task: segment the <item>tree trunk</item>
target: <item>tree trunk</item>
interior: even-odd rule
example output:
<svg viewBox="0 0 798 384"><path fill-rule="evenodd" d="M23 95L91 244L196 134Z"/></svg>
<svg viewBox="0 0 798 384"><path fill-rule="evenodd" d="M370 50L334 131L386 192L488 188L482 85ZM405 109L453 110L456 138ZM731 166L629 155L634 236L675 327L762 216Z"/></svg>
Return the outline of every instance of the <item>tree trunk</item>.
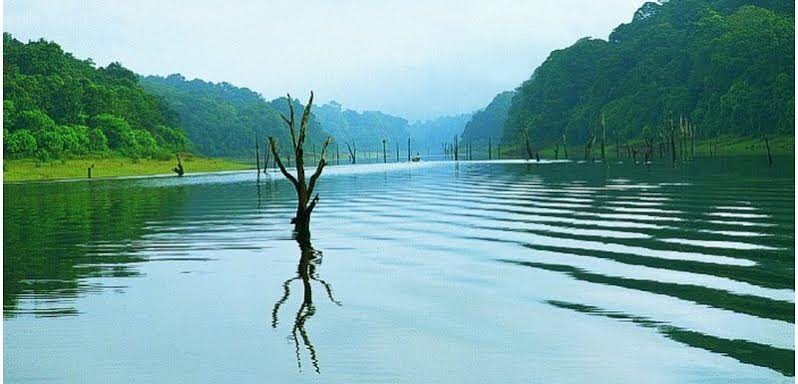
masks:
<svg viewBox="0 0 798 384"><path fill-rule="evenodd" d="M318 193L311 199L316 184L326 163L325 156L326 150L332 138L328 137L322 147L321 155L316 169L307 183L304 166L304 144L313 101L313 91L302 115L298 134L297 133L293 107L290 94L287 98L289 105L290 117L281 114L282 118L288 126L290 131L296 166L296 176L291 175L284 166L280 158L276 137L269 137L271 151L280 170L283 174L293 185L297 193L297 206L296 215L292 220L294 227L294 232L298 240L310 242L310 220L311 214L319 200Z"/></svg>
<svg viewBox="0 0 798 384"><path fill-rule="evenodd" d="M256 166L257 174L260 174L260 162L259 147L259 143L256 136L255 140L256 146Z"/></svg>

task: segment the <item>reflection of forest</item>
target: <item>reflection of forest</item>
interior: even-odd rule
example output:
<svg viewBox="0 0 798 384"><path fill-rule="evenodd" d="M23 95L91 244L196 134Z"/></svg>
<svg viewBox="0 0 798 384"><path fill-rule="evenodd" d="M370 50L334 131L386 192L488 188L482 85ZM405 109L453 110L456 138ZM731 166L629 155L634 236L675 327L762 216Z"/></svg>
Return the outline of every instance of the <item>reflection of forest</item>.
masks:
<svg viewBox="0 0 798 384"><path fill-rule="evenodd" d="M82 281L91 277L125 277L137 274L129 263L144 261L125 245L147 234L146 221L165 219L174 215L184 205L186 191L185 187L153 188L125 184L125 188L105 182L89 183L80 182L14 185L5 185L3 245L4 259L3 273L4 279L4 317L27 312L19 303L21 298L32 294L36 299L47 298L58 299L73 298L84 292L100 288ZM73 308L38 308L32 313L48 316L67 315L76 313ZM94 249L90 244L113 244L114 252L104 252Z"/></svg>

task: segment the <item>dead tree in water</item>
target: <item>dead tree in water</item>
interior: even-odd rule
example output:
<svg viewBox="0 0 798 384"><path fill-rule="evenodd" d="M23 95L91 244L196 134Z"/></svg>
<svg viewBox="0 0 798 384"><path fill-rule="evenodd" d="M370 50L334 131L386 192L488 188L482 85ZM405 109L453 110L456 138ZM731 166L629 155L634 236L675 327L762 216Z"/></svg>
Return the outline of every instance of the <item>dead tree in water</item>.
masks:
<svg viewBox="0 0 798 384"><path fill-rule="evenodd" d="M606 133L606 129L605 116L606 115L602 114L601 122L602 126L601 148L601 154L602 162L606 162L605 149Z"/></svg>
<svg viewBox="0 0 798 384"><path fill-rule="evenodd" d="M564 158L567 159L568 159L567 142L565 133L562 134L563 146Z"/></svg>
<svg viewBox="0 0 798 384"><path fill-rule="evenodd" d="M383 155L384 163L387 163L387 159L386 144L386 140L384 139L382 140L383 148Z"/></svg>
<svg viewBox="0 0 798 384"><path fill-rule="evenodd" d="M87 168L88 178L91 179L92 177L92 173L93 169L95 166L94 162L90 167Z"/></svg>
<svg viewBox="0 0 798 384"><path fill-rule="evenodd" d="M173 167L173 172L178 173L176 174L180 177L182 177L184 173L184 171L181 160L178 153L176 156L178 162L176 167L174 169ZM93 167L95 165L92 165L92 169Z"/></svg>
<svg viewBox="0 0 798 384"><path fill-rule="evenodd" d="M303 156L304 152L303 147L305 140L310 113L313 101L313 92L311 91L310 97L302 116L298 134L296 131L293 106L290 95L286 96L289 104L290 117L280 114L290 131L296 166L296 177L288 172L280 159L277 141L275 137L269 137L271 151L282 173L295 187L297 194L297 209L296 214L292 221L297 238L300 243L310 241L310 232L309 228L311 214L319 200L318 193L311 199L317 182L326 163L325 156L327 147L331 141L331 137L327 138L322 147L320 159L315 172L311 176L308 184L306 181Z"/></svg>
<svg viewBox="0 0 798 384"><path fill-rule="evenodd" d="M259 144L259 143L256 135L255 139L256 159L256 168L257 174L260 174L260 156L259 151L260 153Z"/></svg>
<svg viewBox="0 0 798 384"><path fill-rule="evenodd" d="M592 153L592 147L595 141L596 141L596 137L592 136L588 141L585 147L584 161L585 160L586 162L591 155Z"/></svg>
<svg viewBox="0 0 798 384"><path fill-rule="evenodd" d="M488 159L491 160L492 160L492 144L491 137L489 137L488 148Z"/></svg>
<svg viewBox="0 0 798 384"><path fill-rule="evenodd" d="M263 173L266 174L267 174L268 162L269 164L270 156L270 151L266 150L265 152L263 167Z"/></svg>
<svg viewBox="0 0 798 384"><path fill-rule="evenodd" d="M773 166L773 160L771 152L771 149L768 138L764 131L760 129L761 133L762 140L764 141L766 148L769 166Z"/></svg>
<svg viewBox="0 0 798 384"><path fill-rule="evenodd" d="M522 134L525 141L525 145L527 154L527 160L531 160L533 156L533 152L532 151L527 129L523 129L525 130L522 130Z"/></svg>
<svg viewBox="0 0 798 384"><path fill-rule="evenodd" d="M411 160L411 140L412 139L408 138L408 162L412 161Z"/></svg>
<svg viewBox="0 0 798 384"><path fill-rule="evenodd" d="M456 134L454 137L453 151L454 155L454 159L455 161L459 161L459 152L458 137Z"/></svg>
<svg viewBox="0 0 798 384"><path fill-rule="evenodd" d="M353 141L352 145L351 147L349 143L346 143L350 159L350 163L352 164L356 164L356 148L353 146L355 145Z"/></svg>
<svg viewBox="0 0 798 384"><path fill-rule="evenodd" d="M676 128L674 127L672 119L670 121L671 128L670 126L670 136L671 152L672 166L675 167L676 161L676 153L675 134L675 130Z"/></svg>

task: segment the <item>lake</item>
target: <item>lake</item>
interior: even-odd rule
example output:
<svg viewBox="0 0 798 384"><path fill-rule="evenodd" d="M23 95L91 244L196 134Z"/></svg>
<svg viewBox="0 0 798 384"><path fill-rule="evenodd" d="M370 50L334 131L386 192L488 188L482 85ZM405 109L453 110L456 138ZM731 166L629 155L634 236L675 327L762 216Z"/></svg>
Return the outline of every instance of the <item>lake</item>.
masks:
<svg viewBox="0 0 798 384"><path fill-rule="evenodd" d="M177 177L14 184L4 184L4 376L11 383L204 382L463 382L631 382L666 383L794 382L794 159L777 157L774 169L762 158L700 159L684 166L516 161L433 162L328 166L317 187L321 197L311 224L313 249L300 249L290 234L296 192L279 173L257 177L254 171Z"/></svg>

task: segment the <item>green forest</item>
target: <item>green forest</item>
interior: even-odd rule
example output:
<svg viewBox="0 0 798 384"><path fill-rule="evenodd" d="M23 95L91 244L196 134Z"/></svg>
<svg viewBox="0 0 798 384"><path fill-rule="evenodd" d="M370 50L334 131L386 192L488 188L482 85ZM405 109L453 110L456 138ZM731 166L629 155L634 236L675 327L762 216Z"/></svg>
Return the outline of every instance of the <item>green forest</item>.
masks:
<svg viewBox="0 0 798 384"><path fill-rule="evenodd" d="M607 40L584 38L567 48L555 51L516 90L499 93L483 110L414 123L379 111L352 111L333 101L313 108L308 135L309 151L331 134L338 145L353 143L360 152L381 151L384 140L389 149L405 152L410 138L413 153L438 153L458 135L462 144L487 145L488 138L506 145L522 141L526 132L537 149L567 140L570 145L581 145L603 134L610 143L662 137L675 121L689 121L698 140L723 136L748 137L763 135L794 135L794 1L781 0L675 0L645 3L627 24L618 25ZM142 77L115 62L100 68L90 59L79 60L56 44L43 39L23 43L4 33L4 154L9 158L31 158L42 160L76 157L113 157L167 159L177 152L191 152L199 155L242 159L254 156L256 140L261 149L270 135L285 143L290 139L279 112L288 113L286 97L268 101L257 92L230 84L187 79L179 74ZM299 114L303 109L301 100L293 100Z"/></svg>
<svg viewBox="0 0 798 384"><path fill-rule="evenodd" d="M96 68L91 60L80 60L65 52L58 44L42 40L23 43L4 32L3 50L4 66L3 134L4 154L11 158L26 157L44 160L66 156L99 155L117 154L128 157L163 157L188 148L189 142L181 129L178 117L159 99L145 92L138 83L138 76L118 63L112 63L103 68Z"/></svg>
<svg viewBox="0 0 798 384"><path fill-rule="evenodd" d="M762 134L794 135L794 2L785 0L677 0L646 3L636 12L631 22L617 27L607 40L584 38L567 48L553 52L517 90L503 128L503 142L519 142L525 129L536 146L552 145L565 135L569 143L584 143L605 128L608 141L645 138L659 135L674 121L685 118L694 126L697 138L711 138L719 135L750 136Z"/></svg>
<svg viewBox="0 0 798 384"><path fill-rule="evenodd" d="M144 90L163 99L168 106L178 114L181 126L192 143L196 152L208 156L236 157L255 156L255 137L259 140L260 145L263 149L268 136L275 136L279 142L288 143L290 139L279 112L288 113L287 98L279 98L269 102L265 101L261 95L247 88L240 88L225 82L219 83L206 82L198 79L188 80L178 73L165 77L153 76L141 77L140 83ZM321 143L326 137L314 117L309 128L308 143ZM298 114L303 110L302 102L295 99L293 102Z"/></svg>

